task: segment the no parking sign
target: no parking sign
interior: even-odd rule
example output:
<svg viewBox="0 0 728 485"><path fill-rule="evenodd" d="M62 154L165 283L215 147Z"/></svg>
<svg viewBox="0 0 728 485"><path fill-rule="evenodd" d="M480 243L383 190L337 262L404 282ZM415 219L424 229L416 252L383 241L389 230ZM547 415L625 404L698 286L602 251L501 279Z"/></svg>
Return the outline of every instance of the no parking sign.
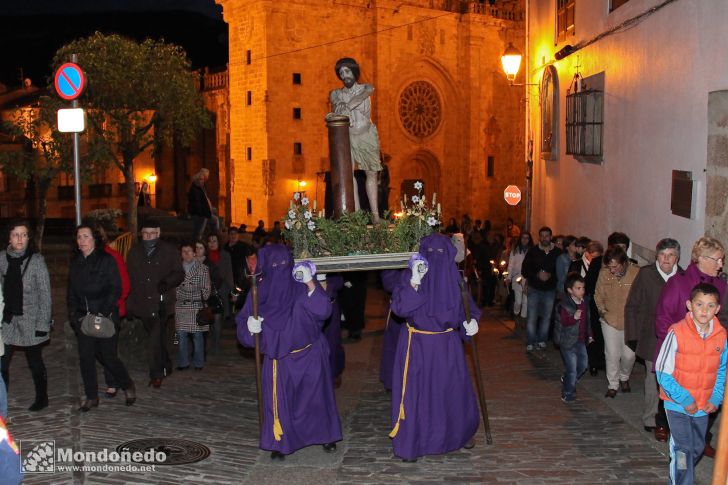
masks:
<svg viewBox="0 0 728 485"><path fill-rule="evenodd" d="M55 87L58 94L62 99L69 100L73 100L80 96L83 91L86 82L84 73L78 65L74 63L64 63L56 72L54 82Z"/></svg>

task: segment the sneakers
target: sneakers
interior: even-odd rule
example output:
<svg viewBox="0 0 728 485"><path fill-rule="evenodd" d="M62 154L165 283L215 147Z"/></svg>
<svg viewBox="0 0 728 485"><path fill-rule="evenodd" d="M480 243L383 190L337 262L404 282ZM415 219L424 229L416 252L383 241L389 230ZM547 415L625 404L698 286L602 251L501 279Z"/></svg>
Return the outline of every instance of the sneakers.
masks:
<svg viewBox="0 0 728 485"><path fill-rule="evenodd" d="M541 350L545 350L546 348L546 343L544 342L539 342L537 345L538 349Z"/></svg>
<svg viewBox="0 0 728 485"><path fill-rule="evenodd" d="M528 344L526 347L526 351L528 352L532 352L534 349L534 345Z"/></svg>
<svg viewBox="0 0 728 485"><path fill-rule="evenodd" d="M561 398L562 402L566 403L570 403L575 401L576 400L575 396L562 395Z"/></svg>

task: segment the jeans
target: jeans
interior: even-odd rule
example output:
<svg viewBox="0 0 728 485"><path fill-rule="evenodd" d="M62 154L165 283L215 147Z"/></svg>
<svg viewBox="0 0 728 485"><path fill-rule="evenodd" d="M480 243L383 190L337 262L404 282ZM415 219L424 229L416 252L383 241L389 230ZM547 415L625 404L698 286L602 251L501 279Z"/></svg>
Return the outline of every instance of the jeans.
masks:
<svg viewBox="0 0 728 485"><path fill-rule="evenodd" d="M561 348L561 353L565 368L565 372L563 377L562 396L568 400L573 400L575 396L575 388L577 380L585 373L588 367L588 361L586 347L584 342L577 342L572 348L568 349Z"/></svg>
<svg viewBox="0 0 728 485"><path fill-rule="evenodd" d="M546 342L548 338L549 326L555 298L555 290L550 290L544 291L529 287L527 295L527 344L531 345L542 342Z"/></svg>
<svg viewBox="0 0 728 485"><path fill-rule="evenodd" d="M666 412L670 427L669 451L671 460L669 472L671 484L682 485L692 485L694 481L694 467L702 455L705 444L705 437L708 420L708 416L696 417L667 409Z"/></svg>
<svg viewBox="0 0 728 485"><path fill-rule="evenodd" d="M522 284L514 281L511 286L513 291L514 298L513 309L513 315L519 315L523 318L527 318L527 311L528 299L527 294L523 292L523 288Z"/></svg>
<svg viewBox="0 0 728 485"><path fill-rule="evenodd" d="M0 378L0 415L3 419L7 419L8 404L7 401L7 390L4 381ZM0 359L0 369L2 369L2 362Z"/></svg>
<svg viewBox="0 0 728 485"><path fill-rule="evenodd" d="M204 368L204 337L203 332L189 332L181 330L177 331L179 343L177 362L178 367L184 368L190 366L189 349L189 336L191 336L193 341L193 349L192 362L195 368Z"/></svg>

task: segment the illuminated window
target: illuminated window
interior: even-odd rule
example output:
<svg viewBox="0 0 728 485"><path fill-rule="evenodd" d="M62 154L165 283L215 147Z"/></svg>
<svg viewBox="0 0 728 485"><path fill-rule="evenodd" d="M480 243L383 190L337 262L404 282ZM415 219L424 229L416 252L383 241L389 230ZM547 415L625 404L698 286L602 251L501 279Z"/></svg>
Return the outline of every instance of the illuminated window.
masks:
<svg viewBox="0 0 728 485"><path fill-rule="evenodd" d="M557 0L557 43L566 40L567 36L573 36L575 32L574 28L575 18L575 4L576 0Z"/></svg>

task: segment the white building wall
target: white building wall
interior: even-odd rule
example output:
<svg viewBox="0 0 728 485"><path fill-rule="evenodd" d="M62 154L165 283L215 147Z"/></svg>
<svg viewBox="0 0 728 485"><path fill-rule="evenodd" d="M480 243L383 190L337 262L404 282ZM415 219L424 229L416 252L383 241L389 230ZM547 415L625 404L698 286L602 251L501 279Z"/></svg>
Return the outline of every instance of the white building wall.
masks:
<svg viewBox="0 0 728 485"><path fill-rule="evenodd" d="M537 87L528 87L531 103L531 121L534 138L533 229L549 224L557 233L583 234L605 242L608 234L617 230L626 232L637 246L652 248L660 238L668 236L678 239L683 246L682 261L687 263L692 243L705 232L707 125L708 92L728 88L728 57L725 53L728 37L728 3L724 0L678 0L647 17L630 29L604 38L554 63L554 53L567 44L578 45L659 4L665 0L632 0L609 14L609 0L576 0L575 35L560 44L555 43L555 0L529 0L529 83L540 83L544 65L553 62L558 72L560 88L559 157L557 161L539 160L540 116ZM601 165L582 163L565 154L565 97L578 63L583 78L605 71L604 160ZM697 213L692 220L673 215L670 210L671 173L673 169L691 171L698 182Z"/></svg>

